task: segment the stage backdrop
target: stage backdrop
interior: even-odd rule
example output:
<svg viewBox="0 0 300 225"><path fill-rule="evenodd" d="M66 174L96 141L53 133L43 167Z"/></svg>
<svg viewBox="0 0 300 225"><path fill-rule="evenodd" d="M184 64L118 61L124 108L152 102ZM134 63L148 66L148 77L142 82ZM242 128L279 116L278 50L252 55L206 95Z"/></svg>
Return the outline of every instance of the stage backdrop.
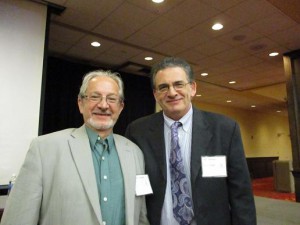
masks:
<svg viewBox="0 0 300 225"><path fill-rule="evenodd" d="M18 173L23 162L31 140L38 135L42 75L47 11L47 6L29 1L7 0L1 0L0 3L0 95L1 102L0 113L0 184L7 184L10 178L13 173Z"/></svg>

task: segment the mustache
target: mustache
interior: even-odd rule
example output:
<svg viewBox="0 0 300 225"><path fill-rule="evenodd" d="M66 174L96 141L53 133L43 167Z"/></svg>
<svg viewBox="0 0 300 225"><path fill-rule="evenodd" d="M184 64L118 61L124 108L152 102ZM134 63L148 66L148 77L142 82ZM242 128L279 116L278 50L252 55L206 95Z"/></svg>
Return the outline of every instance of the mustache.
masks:
<svg viewBox="0 0 300 225"><path fill-rule="evenodd" d="M92 111L93 114L102 115L110 115L113 114L109 111L111 110L103 109L98 110L100 109Z"/></svg>

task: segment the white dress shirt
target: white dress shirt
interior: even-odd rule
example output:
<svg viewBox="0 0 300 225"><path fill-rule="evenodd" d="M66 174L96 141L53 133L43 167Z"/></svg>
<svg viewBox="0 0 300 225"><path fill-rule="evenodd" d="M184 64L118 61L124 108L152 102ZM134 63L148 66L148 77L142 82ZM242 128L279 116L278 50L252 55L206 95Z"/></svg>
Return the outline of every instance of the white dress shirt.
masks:
<svg viewBox="0 0 300 225"><path fill-rule="evenodd" d="M164 136L165 140L166 158L167 182L164 202L162 210L161 225L180 225L176 220L173 215L173 206L171 190L171 181L169 164L169 160L171 148L171 131L170 127L175 121L169 118L163 113L164 119ZM182 155L185 170L188 181L190 192L192 194L191 190L190 173L191 146L192 134L192 118L193 110L191 106L189 110L179 121L183 124L178 129L179 144ZM191 223L194 225L197 223L193 222Z"/></svg>

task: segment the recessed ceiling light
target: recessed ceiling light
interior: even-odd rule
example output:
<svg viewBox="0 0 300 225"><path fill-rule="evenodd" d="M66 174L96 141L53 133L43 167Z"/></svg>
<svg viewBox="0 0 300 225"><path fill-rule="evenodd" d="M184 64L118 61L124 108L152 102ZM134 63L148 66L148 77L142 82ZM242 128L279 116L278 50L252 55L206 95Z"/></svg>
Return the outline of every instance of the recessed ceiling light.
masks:
<svg viewBox="0 0 300 225"><path fill-rule="evenodd" d="M99 47L101 44L99 42L95 41L96 42L92 42L91 45L94 47Z"/></svg>
<svg viewBox="0 0 300 225"><path fill-rule="evenodd" d="M255 108L257 106L255 105L251 105L252 108Z"/></svg>
<svg viewBox="0 0 300 225"><path fill-rule="evenodd" d="M272 57L279 55L279 53L277 52L273 52L268 55Z"/></svg>
<svg viewBox="0 0 300 225"><path fill-rule="evenodd" d="M198 97L199 97L203 96L200 94L195 95Z"/></svg>
<svg viewBox="0 0 300 225"><path fill-rule="evenodd" d="M201 76L208 76L208 73L204 72L205 73L201 73Z"/></svg>
<svg viewBox="0 0 300 225"><path fill-rule="evenodd" d="M277 110L276 112L280 113L281 111L282 110Z"/></svg>
<svg viewBox="0 0 300 225"><path fill-rule="evenodd" d="M153 60L153 57L145 57L144 59L147 61L149 61Z"/></svg>
<svg viewBox="0 0 300 225"><path fill-rule="evenodd" d="M161 3L165 1L163 0L152 0L152 2L157 3Z"/></svg>
<svg viewBox="0 0 300 225"><path fill-rule="evenodd" d="M235 84L237 82L235 81L229 81L229 84Z"/></svg>
<svg viewBox="0 0 300 225"><path fill-rule="evenodd" d="M228 103L229 103L233 102L230 100L225 101Z"/></svg>
<svg viewBox="0 0 300 225"><path fill-rule="evenodd" d="M213 25L212 28L214 30L221 30L223 27L223 25L219 23L217 23Z"/></svg>

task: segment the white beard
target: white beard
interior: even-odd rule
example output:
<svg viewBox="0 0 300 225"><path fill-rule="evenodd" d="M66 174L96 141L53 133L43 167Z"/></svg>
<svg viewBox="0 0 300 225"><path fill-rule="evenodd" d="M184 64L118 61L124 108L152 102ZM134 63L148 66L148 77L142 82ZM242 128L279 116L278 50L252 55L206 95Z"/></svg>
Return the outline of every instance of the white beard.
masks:
<svg viewBox="0 0 300 225"><path fill-rule="evenodd" d="M90 123L90 126L97 130L107 130L113 128L114 124L115 126L116 121L113 121L111 118L108 122L104 123L99 123L93 120L93 118L89 118L87 122L89 125Z"/></svg>

